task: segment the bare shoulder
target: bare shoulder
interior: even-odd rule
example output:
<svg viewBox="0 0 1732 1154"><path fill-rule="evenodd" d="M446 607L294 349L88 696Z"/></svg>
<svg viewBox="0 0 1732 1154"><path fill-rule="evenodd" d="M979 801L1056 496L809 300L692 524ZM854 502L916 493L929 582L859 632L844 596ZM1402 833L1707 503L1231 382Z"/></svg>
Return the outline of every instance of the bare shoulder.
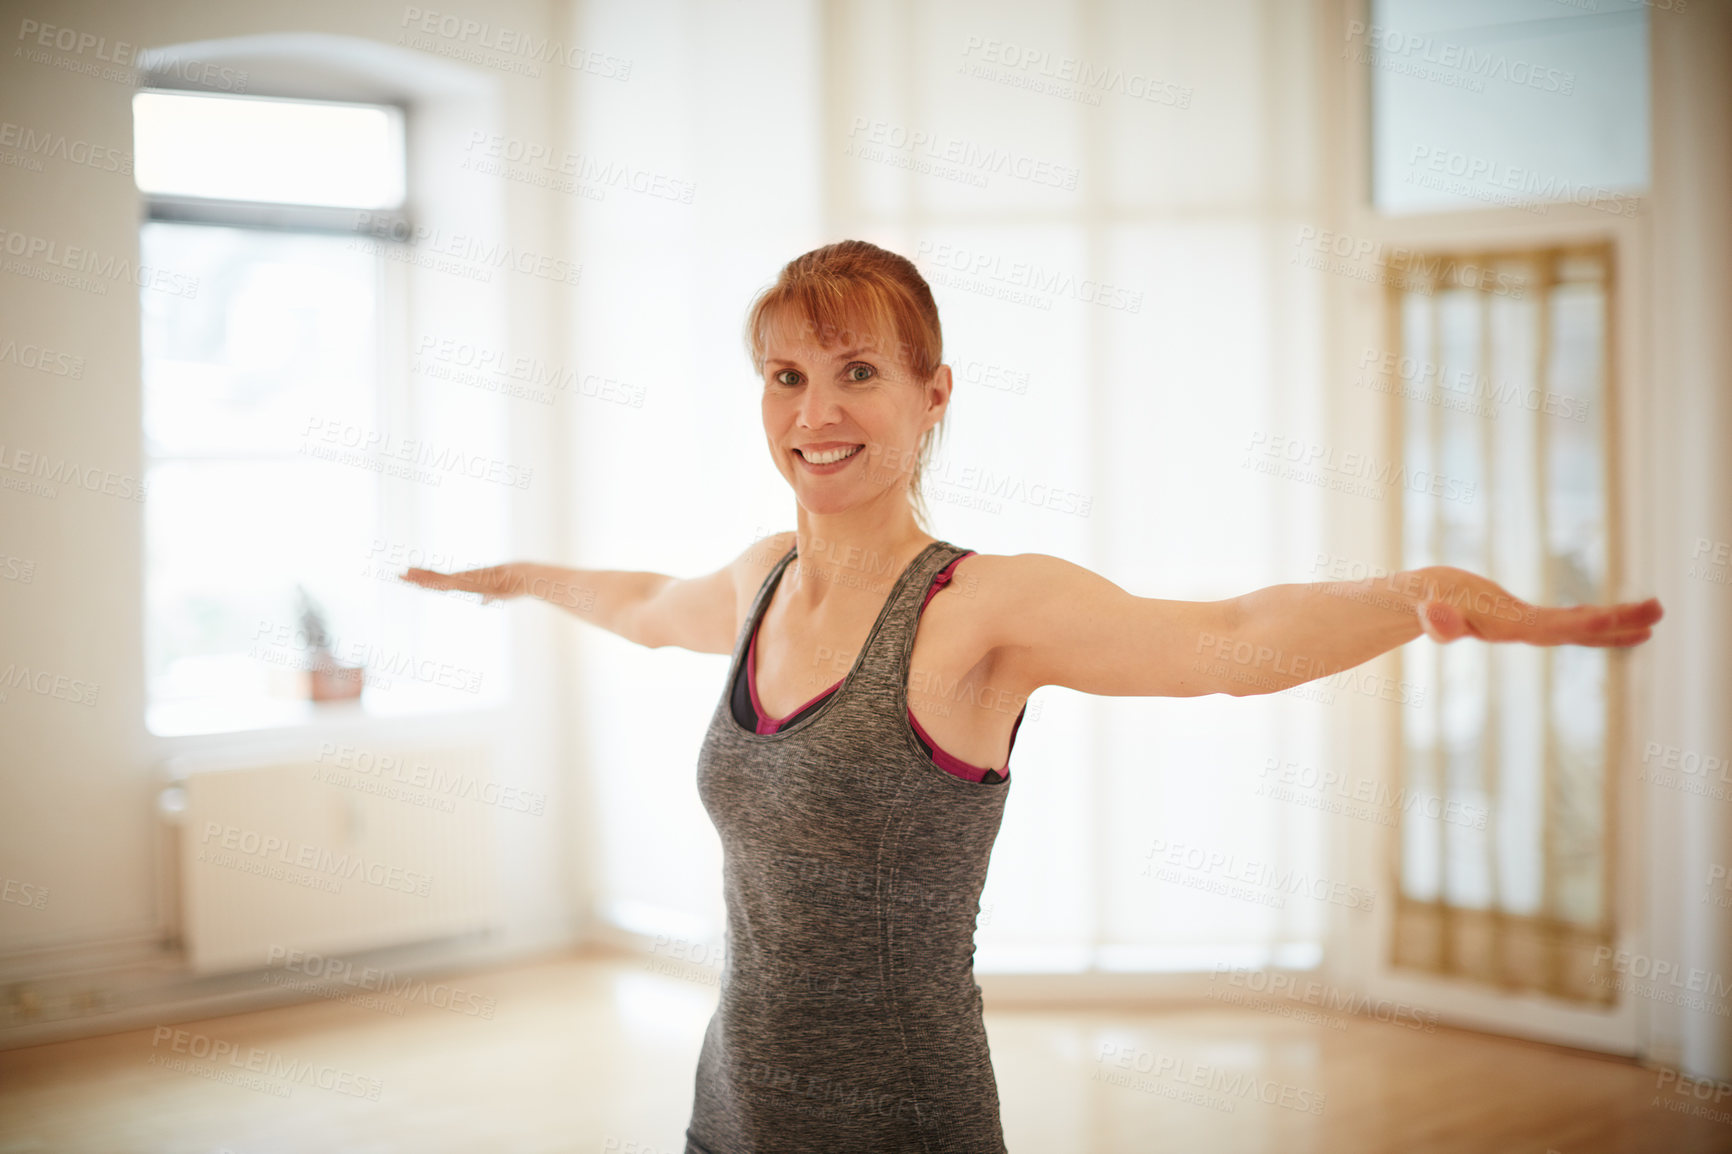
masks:
<svg viewBox="0 0 1732 1154"><path fill-rule="evenodd" d="M954 583L971 591L981 606L1001 610L1025 610L1068 591L1107 579L1080 565L1056 556L1040 553L1005 555L975 553L963 558L954 569Z"/></svg>
<svg viewBox="0 0 1732 1154"><path fill-rule="evenodd" d="M1044 554L968 557L957 566L957 580L974 579L976 644L990 655L999 683L1023 693L1045 685L1060 685L1080 692L1110 696L1190 696L1230 691L1195 673L1192 663L1201 638L1231 634L1240 616L1239 599L1184 601L1135 595L1101 574L1063 558Z"/></svg>
<svg viewBox="0 0 1732 1154"><path fill-rule="evenodd" d="M971 571L984 578L990 575L997 580L1018 575L1033 576L1045 573L1055 573L1066 567L1080 571L1082 567L1058 557L1041 553L1021 553L1013 555L970 553L957 564L956 572Z"/></svg>
<svg viewBox="0 0 1732 1154"><path fill-rule="evenodd" d="M1016 624L1032 612L1075 589L1079 582L1102 579L1082 567L1058 557L1040 553L1023 553L1012 555L974 553L957 562L950 585L964 594L952 606L968 601L984 635L991 637L994 645L1011 644L1017 633Z"/></svg>
<svg viewBox="0 0 1732 1154"><path fill-rule="evenodd" d="M955 603L969 602L977 639L991 649L1008 650L1038 642L1044 631L1063 619L1099 614L1109 608L1121 608L1130 596L1124 589L1092 570L1060 557L1042 553L1023 553L1012 555L972 554L957 563L952 583L966 595Z"/></svg>

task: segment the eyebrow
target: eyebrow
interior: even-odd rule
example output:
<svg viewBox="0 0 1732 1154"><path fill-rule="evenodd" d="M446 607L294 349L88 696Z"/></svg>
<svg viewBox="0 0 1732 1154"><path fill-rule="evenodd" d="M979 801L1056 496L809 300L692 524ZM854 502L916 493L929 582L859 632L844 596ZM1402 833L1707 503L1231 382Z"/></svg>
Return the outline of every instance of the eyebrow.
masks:
<svg viewBox="0 0 1732 1154"><path fill-rule="evenodd" d="M835 355L834 359L841 360L846 360L867 352L877 351L869 347L852 349ZM768 358L765 362L766 366L773 365L785 365L798 366L799 362L778 358Z"/></svg>

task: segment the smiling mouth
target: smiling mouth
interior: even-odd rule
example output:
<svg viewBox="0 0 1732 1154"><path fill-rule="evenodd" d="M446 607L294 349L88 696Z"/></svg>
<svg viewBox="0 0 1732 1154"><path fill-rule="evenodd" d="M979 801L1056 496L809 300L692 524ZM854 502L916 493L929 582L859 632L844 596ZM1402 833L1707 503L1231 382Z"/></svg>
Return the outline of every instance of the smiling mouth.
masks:
<svg viewBox="0 0 1732 1154"><path fill-rule="evenodd" d="M863 446L858 444L846 448L820 451L796 449L803 459L813 464L822 465L837 463L857 454Z"/></svg>

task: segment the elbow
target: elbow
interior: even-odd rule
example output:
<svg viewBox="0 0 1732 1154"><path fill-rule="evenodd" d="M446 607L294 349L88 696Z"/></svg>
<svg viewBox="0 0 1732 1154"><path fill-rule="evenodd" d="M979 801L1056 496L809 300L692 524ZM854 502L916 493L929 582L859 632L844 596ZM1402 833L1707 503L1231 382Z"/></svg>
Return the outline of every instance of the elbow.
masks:
<svg viewBox="0 0 1732 1154"><path fill-rule="evenodd" d="M596 622L606 630L627 641L645 648L658 649L670 643L668 638L655 632L655 616L641 612L645 605L641 604L619 612L612 622Z"/></svg>

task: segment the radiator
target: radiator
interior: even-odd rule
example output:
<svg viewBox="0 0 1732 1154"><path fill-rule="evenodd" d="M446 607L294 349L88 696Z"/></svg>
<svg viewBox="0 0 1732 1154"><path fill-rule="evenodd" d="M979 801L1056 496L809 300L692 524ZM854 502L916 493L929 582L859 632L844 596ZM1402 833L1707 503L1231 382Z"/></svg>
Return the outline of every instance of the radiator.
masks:
<svg viewBox="0 0 1732 1154"><path fill-rule="evenodd" d="M326 742L315 757L229 769L177 770L177 784L164 795L179 831L180 921L185 955L192 971L202 974L264 967L295 952L343 953L434 939L486 928L493 908L492 820L499 808L521 807L517 793L491 782L483 749L393 749Z"/></svg>

